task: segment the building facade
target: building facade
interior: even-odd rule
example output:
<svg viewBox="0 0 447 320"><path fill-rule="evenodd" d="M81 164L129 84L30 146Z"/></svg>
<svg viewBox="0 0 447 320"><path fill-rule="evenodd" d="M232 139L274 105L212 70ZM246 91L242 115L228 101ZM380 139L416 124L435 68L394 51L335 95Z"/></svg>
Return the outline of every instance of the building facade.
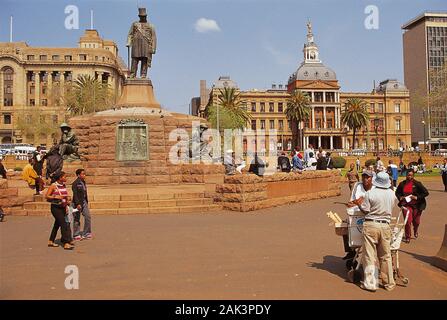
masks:
<svg viewBox="0 0 447 320"><path fill-rule="evenodd" d="M80 38L78 48L56 48L32 47L24 42L0 43L0 143L30 143L36 145L50 146L58 137L56 132L43 133L38 136L27 136L20 131L18 122L20 114L27 114L28 125L33 126L33 122L38 121L44 122L52 127L57 127L66 120L66 108L63 102L64 92L79 75L90 75L103 82L108 83L116 96L120 94L122 84L128 71L118 55L118 48L114 42L102 39L96 30L86 30L85 34ZM39 118L31 118L31 114L36 114Z"/></svg>
<svg viewBox="0 0 447 320"><path fill-rule="evenodd" d="M319 50L314 38L312 27L309 22L306 43L303 50L304 58L302 63L290 77L287 86L273 84L271 89L241 91L236 82L228 76L221 76L209 90L210 94L206 97L197 97L196 103L198 107L195 115L205 117L206 107L217 103L220 90L225 87L233 87L238 91L246 109L252 116L251 123L247 123L247 129L258 130L276 130L277 136L276 146L278 150L292 150L292 132L291 125L284 113L287 107L287 101L293 91L298 90L305 92L310 97L311 115L308 121L299 125L303 129L302 146L311 144L315 147L332 150L353 149L353 132L340 121L344 110L344 105L349 98L358 98L364 100L367 104L370 117L370 122L368 126L356 132L355 147L370 150L385 150L389 148L395 149L411 147L410 110L409 90L402 84L393 79L382 81L378 87L369 92L355 93L341 92L336 73L331 69L323 64L319 57ZM270 148L266 137L266 149Z"/></svg>
<svg viewBox="0 0 447 320"><path fill-rule="evenodd" d="M426 12L402 25L403 35L404 82L410 91L412 96L423 96L429 94L432 90L436 82L443 84L447 84L447 79L446 72L438 72L446 66L447 52L447 12ZM447 105L443 104L439 105L434 105L429 102L421 106L412 108L411 117L411 128L413 136L413 144L424 145L424 137L431 149L442 147L447 148ZM433 77L433 73L438 73L440 77Z"/></svg>
<svg viewBox="0 0 447 320"><path fill-rule="evenodd" d="M362 149L373 150L385 150L390 148L394 150L401 148L405 150L411 147L411 120L409 90L401 83L394 79L390 79L380 82L379 86L369 93L354 93L344 92L340 94L340 100L343 107L349 98L356 98L364 100L368 106L369 118L369 122L368 126L356 131L355 144L353 142L353 134L352 130L346 131L345 142L346 149L349 149L354 147Z"/></svg>

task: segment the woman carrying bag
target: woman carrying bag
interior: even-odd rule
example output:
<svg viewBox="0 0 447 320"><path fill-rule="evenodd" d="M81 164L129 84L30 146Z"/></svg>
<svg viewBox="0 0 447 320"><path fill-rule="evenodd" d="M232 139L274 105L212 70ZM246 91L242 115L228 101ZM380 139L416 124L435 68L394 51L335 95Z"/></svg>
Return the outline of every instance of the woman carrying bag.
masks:
<svg viewBox="0 0 447 320"><path fill-rule="evenodd" d="M51 202L51 212L55 220L50 236L48 244L49 247L58 247L58 245L54 242L59 228L61 228L61 241L63 245L65 250L71 250L74 248L72 240L70 226L67 222L68 208L70 201L70 197L68 196L68 192L65 185L66 180L66 176L64 172L61 172L59 176L56 178L56 182L51 185L48 189L45 198L46 196L47 201Z"/></svg>
<svg viewBox="0 0 447 320"><path fill-rule="evenodd" d="M404 216L408 214L408 219L405 228L405 237L402 241L409 243L411 238L411 226L413 223L414 234L414 238L418 238L418 230L422 213L422 211L426 209L426 201L425 199L429 194L428 190L422 185L422 183L414 179L414 169L408 169L406 179L399 184L395 193L397 198L399 201L399 205L402 209Z"/></svg>

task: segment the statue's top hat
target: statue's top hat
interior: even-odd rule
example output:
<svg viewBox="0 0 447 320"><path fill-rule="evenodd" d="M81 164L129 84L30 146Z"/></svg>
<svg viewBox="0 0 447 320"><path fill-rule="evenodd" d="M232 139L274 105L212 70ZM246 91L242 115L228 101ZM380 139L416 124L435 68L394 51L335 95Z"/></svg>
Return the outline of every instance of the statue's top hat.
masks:
<svg viewBox="0 0 447 320"><path fill-rule="evenodd" d="M137 15L142 16L147 16L146 9L147 8L138 8L139 14Z"/></svg>

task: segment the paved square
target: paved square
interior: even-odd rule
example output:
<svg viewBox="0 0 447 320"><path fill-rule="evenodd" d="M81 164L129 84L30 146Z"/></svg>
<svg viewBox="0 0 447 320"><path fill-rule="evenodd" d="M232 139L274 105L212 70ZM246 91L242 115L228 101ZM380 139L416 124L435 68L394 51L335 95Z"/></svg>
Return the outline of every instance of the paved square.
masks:
<svg viewBox="0 0 447 320"><path fill-rule="evenodd" d="M327 210L344 213L344 207L333 202L347 200L348 188L344 185L340 197L302 203L249 213L220 212L201 214L176 214L113 216L93 216L94 240L78 242L74 251L65 251L60 248L48 248L46 244L53 221L53 217L10 217L1 225L0 299L447 299L447 273L430 265L431 258L439 251L447 221L445 206L446 193L441 192L441 181L424 182L429 190L428 209L423 213L419 239L401 246L401 269L410 280L409 288L398 287L391 293L381 289L374 293L366 292L346 281L346 267L340 257L344 256L342 238L335 235L331 222L326 216ZM79 290L67 290L64 285L66 265L76 265L79 269Z"/></svg>

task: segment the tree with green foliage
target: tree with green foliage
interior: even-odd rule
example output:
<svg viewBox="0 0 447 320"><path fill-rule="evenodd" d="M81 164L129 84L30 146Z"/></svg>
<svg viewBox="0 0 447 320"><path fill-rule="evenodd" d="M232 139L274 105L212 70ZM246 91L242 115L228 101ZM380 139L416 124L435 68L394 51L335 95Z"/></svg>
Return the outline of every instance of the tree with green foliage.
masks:
<svg viewBox="0 0 447 320"><path fill-rule="evenodd" d="M305 147L301 145L303 133L303 125L299 125L308 120L311 114L310 97L305 93L299 90L295 90L287 100L287 107L284 112L288 120L291 121L292 137L293 144L292 148L298 146L300 150Z"/></svg>
<svg viewBox="0 0 447 320"><path fill-rule="evenodd" d="M26 137L27 141L37 145L37 141L41 140L43 137L52 136L59 132L59 128L58 124L53 122L51 115L46 115L36 108L32 108L28 110L26 109L21 110L17 114L15 126L21 133L21 137Z"/></svg>
<svg viewBox="0 0 447 320"><path fill-rule="evenodd" d="M213 128L219 127L219 131L226 129L242 129L246 127L252 116L247 111L246 106L246 102L240 99L240 95L235 88L230 88L226 87L219 90L218 100L216 105L212 105L207 108L207 118Z"/></svg>
<svg viewBox="0 0 447 320"><path fill-rule="evenodd" d="M363 127L367 127L369 119L369 114L367 108L367 104L365 100L357 98L350 98L345 102L344 106L344 110L341 117L341 122L349 127L353 132L353 138L352 149L356 149L355 140L356 132Z"/></svg>
<svg viewBox="0 0 447 320"><path fill-rule="evenodd" d="M115 101L114 96L108 84L101 82L89 75L79 75L77 79L67 89L63 98L64 102L67 107L67 111L69 111L72 116L89 114L105 110L111 107Z"/></svg>

